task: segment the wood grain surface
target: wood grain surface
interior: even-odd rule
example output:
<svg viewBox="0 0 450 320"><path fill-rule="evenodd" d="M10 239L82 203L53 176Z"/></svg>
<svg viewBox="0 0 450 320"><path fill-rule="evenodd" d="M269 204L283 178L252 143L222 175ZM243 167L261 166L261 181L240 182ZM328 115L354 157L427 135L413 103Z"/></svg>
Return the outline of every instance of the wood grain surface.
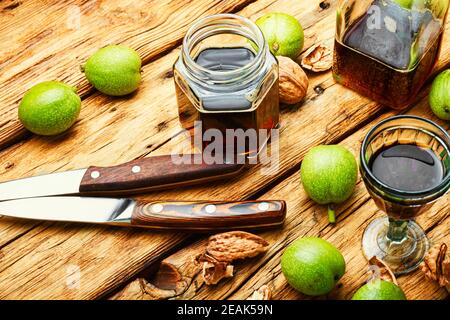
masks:
<svg viewBox="0 0 450 320"><path fill-rule="evenodd" d="M4 88L0 94L0 115L0 147L9 145L25 137L27 133L17 120L16 107L24 92L39 82L49 80L57 80L65 82L78 88L78 92L83 98L90 93L91 88L80 69L90 55L100 48L110 44L125 44L137 50L144 64L172 49L180 43L189 25L199 17L215 13L232 12L252 1L250 0L202 0L201 2L185 0L151 0L139 1L125 0L103 1L97 0L79 1L46 1L43 8L41 1L17 1L10 3L3 1L0 5L0 39L2 46L0 53L0 82Z"/></svg>
<svg viewBox="0 0 450 320"><path fill-rule="evenodd" d="M329 225L326 207L314 203L303 190L299 174L294 174L260 197L262 198L281 198L287 201L288 213L286 222L282 230L257 233L271 244L269 251L263 256L237 264L234 278L224 280L217 285L208 286L203 283L192 258L203 252L208 242L206 238L180 250L162 261L160 268L165 269L169 266L178 272L178 279L183 279L183 284L178 291L172 293L171 299L247 299L256 290L267 284L272 291L274 299L312 299L298 293L288 285L281 272L280 263L281 256L285 248L296 239L306 236L322 237L336 246L343 254L346 261L346 273L337 286L328 296L324 296L314 299L350 299L354 292L367 281L368 264L361 250L362 234L369 223L374 219L383 215L371 199L360 177L354 195L346 202L337 207L337 225ZM449 226L450 214L448 205L450 198L448 194L442 198L429 210L418 218L418 222L426 231L432 243L450 242ZM399 284L406 293L408 299L443 299L449 297L448 291L425 279L422 272L418 270L412 273L399 277ZM137 284L141 280L137 279L112 296L111 299L157 299L162 295L157 288L147 287L147 292L142 292ZM366 133L388 115L382 115L340 143L358 157L360 145ZM407 114L417 115L436 120L431 113L426 102L422 101L419 105L410 110ZM449 123L440 122L448 131L450 127Z"/></svg>
<svg viewBox="0 0 450 320"><path fill-rule="evenodd" d="M334 34L336 1L261 0L255 1L138 1L129 6L130 1L80 1L82 22L80 30L72 30L65 26L67 6L78 2L45 3L46 11L38 1L27 1L15 6L14 1L0 2L0 39L6 44L0 53L0 81L2 85L0 113L0 145L10 146L0 151L0 181L34 175L92 166L110 166L141 158L183 150L190 151L190 140L179 124L171 68L179 53L178 45L189 24L201 16L216 12L237 12L254 20L264 13L274 11L289 12L300 20L305 30L305 50L315 43L333 44ZM272 244L272 250L263 257L238 266L237 277L214 288L202 287L191 296L197 298L246 298L253 289L266 282L274 288L275 298L301 298L288 287L279 271L278 259L285 245L301 235L321 235L333 242L345 253L349 271L343 279L343 287L331 297L346 298L364 279L365 262L360 253L359 242L365 224L378 214L360 182L352 199L341 207L336 229L328 226L322 210L304 197L297 174L303 157L312 146L323 143L344 143L356 152L365 130L379 119L396 113L335 83L329 72L314 74L309 72L310 84L306 100L302 105L284 106L281 117L280 139L272 143L273 148L280 145L279 166L256 166L227 181L138 196L143 200L241 200L261 198L285 199L288 206L288 222L284 229L264 234ZM94 299L107 297L172 253L171 262L184 263L178 257L200 247L202 243L196 243L176 253L181 246L190 244L192 239L188 234L154 232L72 224L27 222L1 217L0 222L0 298ZM16 121L16 107L24 91L37 82L51 79L59 79L79 86L83 97L81 117L71 131L59 136L48 138L21 134ZM77 68L97 48L112 42L125 43L137 49L144 59L143 81L138 91L128 97L111 98L90 89ZM448 199L440 202L419 221L436 241L448 238ZM409 298L443 298L446 294L415 273L402 279ZM447 68L450 64L450 22L447 22L442 52L436 71ZM426 112L428 118L438 120L429 113L426 88L420 95L422 102L411 112ZM142 11L149 18L131 20L127 14ZM70 280L74 270L79 272L80 281L72 284ZM36 21L31 29L29 21ZM94 28L100 18L99 28Z"/></svg>

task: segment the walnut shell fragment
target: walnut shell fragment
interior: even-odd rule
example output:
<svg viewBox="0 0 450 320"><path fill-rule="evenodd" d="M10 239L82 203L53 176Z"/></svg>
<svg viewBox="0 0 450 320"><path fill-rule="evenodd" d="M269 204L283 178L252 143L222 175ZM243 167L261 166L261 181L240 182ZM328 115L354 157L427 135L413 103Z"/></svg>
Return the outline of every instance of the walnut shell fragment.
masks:
<svg viewBox="0 0 450 320"><path fill-rule="evenodd" d="M235 231L215 235L210 237L206 250L208 255L221 262L231 262L236 260L254 257L262 253L267 251L269 244L266 240L256 235L240 231Z"/></svg>
<svg viewBox="0 0 450 320"><path fill-rule="evenodd" d="M129 284L119 293L115 295L112 299L115 300L165 300L170 299L176 296L177 294L175 290L167 290L159 288L150 283L145 279L139 278Z"/></svg>
<svg viewBox="0 0 450 320"><path fill-rule="evenodd" d="M279 64L279 94L280 102L286 104L294 104L298 103L304 99L306 95L309 84L309 80L306 74L303 70L298 64L288 57L279 56L277 57Z"/></svg>
<svg viewBox="0 0 450 320"><path fill-rule="evenodd" d="M318 44L310 48L304 55L301 61L302 67L308 70L315 72L322 72L331 69L333 62L333 54L332 50L322 44Z"/></svg>
<svg viewBox="0 0 450 320"><path fill-rule="evenodd" d="M254 292L247 300L271 300L272 296L272 292L270 288L266 285L263 285L261 288L255 291Z"/></svg>
<svg viewBox="0 0 450 320"><path fill-rule="evenodd" d="M234 260L249 258L254 257L263 252L267 251L269 243L260 237L246 232L236 231L214 235L210 237L205 252L197 256L194 260L195 264L201 268L201 275L205 284L210 285L214 285L225 278L229 278L233 276L234 268L231 264Z"/></svg>
<svg viewBox="0 0 450 320"><path fill-rule="evenodd" d="M184 275L173 265L169 263L162 262L158 271L150 282L146 279L142 278L138 278L129 284L117 294L111 298L115 300L160 300L175 299L179 296L182 296L188 289L191 285L192 280Z"/></svg>
<svg viewBox="0 0 450 320"><path fill-rule="evenodd" d="M234 266L223 263L214 263L206 262L203 264L202 275L204 280L207 285L213 285L217 284L221 280L225 278L229 278L233 277Z"/></svg>
<svg viewBox="0 0 450 320"><path fill-rule="evenodd" d="M195 258L195 263L201 266L202 270L202 275L204 283L208 285L214 285L221 281L222 279L227 278L233 277L234 267L228 262L221 262L205 253L200 255Z"/></svg>
<svg viewBox="0 0 450 320"><path fill-rule="evenodd" d="M443 244L434 246L430 249L421 265L421 269L424 273L427 278L437 282L441 287L445 287L450 293L450 255L447 254L447 246L444 242Z"/></svg>
<svg viewBox="0 0 450 320"><path fill-rule="evenodd" d="M373 268L370 268L369 273L369 281L379 279L391 282L395 284L395 285L399 285L398 284L397 280L392 270L385 264L386 263L375 256L369 260L369 265Z"/></svg>

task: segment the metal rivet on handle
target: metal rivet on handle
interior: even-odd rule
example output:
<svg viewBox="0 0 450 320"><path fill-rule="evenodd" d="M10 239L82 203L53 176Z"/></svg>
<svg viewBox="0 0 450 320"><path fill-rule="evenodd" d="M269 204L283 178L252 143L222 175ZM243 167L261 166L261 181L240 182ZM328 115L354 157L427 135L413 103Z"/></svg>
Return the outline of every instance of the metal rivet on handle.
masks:
<svg viewBox="0 0 450 320"><path fill-rule="evenodd" d="M100 172L98 171L93 171L91 174L91 178L96 179L100 177Z"/></svg>
<svg viewBox="0 0 450 320"><path fill-rule="evenodd" d="M269 209L269 203L265 202L263 202L258 205L258 209L262 211L265 211Z"/></svg>
<svg viewBox="0 0 450 320"><path fill-rule="evenodd" d="M205 211L210 214L211 214L217 211L215 210L217 209L215 205L208 205L205 207Z"/></svg>
<svg viewBox="0 0 450 320"><path fill-rule="evenodd" d="M133 174L134 173L138 173L141 172L141 167L139 166L133 166L132 169Z"/></svg>
<svg viewBox="0 0 450 320"><path fill-rule="evenodd" d="M154 213L158 213L162 212L164 207L162 206L164 205L157 203L159 204L155 204L151 206L151 211Z"/></svg>

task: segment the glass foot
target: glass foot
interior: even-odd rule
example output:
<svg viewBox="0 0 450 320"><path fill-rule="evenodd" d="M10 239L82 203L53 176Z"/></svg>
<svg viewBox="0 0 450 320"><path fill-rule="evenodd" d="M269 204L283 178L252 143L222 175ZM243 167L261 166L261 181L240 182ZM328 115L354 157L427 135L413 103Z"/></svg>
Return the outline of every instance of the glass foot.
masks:
<svg viewBox="0 0 450 320"><path fill-rule="evenodd" d="M371 222L365 231L363 237L363 252L367 259L369 259L375 256L384 261L391 269L395 275L399 275L411 272L417 268L423 260L429 249L429 242L426 235L423 230L416 222L412 221L408 222L406 238L398 242L389 240L387 236L389 228L389 220L386 216L375 220Z"/></svg>

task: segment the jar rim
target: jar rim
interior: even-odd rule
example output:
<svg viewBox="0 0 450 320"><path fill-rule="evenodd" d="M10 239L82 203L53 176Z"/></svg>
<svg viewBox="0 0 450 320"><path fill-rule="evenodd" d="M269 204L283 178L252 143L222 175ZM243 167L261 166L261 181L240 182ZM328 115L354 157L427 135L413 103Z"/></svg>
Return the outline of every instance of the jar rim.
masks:
<svg viewBox="0 0 450 320"><path fill-rule="evenodd" d="M268 47L263 34L256 24L246 17L234 14L216 14L204 17L195 22L188 30L183 40L181 55L187 67L196 73L207 75L208 79L221 78L231 78L245 75L246 74L251 74L255 71L255 67L259 67L267 53ZM191 53L192 46L189 43L197 32L211 23L220 20L227 21L225 20L241 22L243 26L247 27L254 36L254 39L250 39L256 44L259 49L252 61L246 65L233 70L221 71L211 70L200 65L192 58ZM226 29L223 33L231 33L230 29ZM232 28L232 24L228 27Z"/></svg>

